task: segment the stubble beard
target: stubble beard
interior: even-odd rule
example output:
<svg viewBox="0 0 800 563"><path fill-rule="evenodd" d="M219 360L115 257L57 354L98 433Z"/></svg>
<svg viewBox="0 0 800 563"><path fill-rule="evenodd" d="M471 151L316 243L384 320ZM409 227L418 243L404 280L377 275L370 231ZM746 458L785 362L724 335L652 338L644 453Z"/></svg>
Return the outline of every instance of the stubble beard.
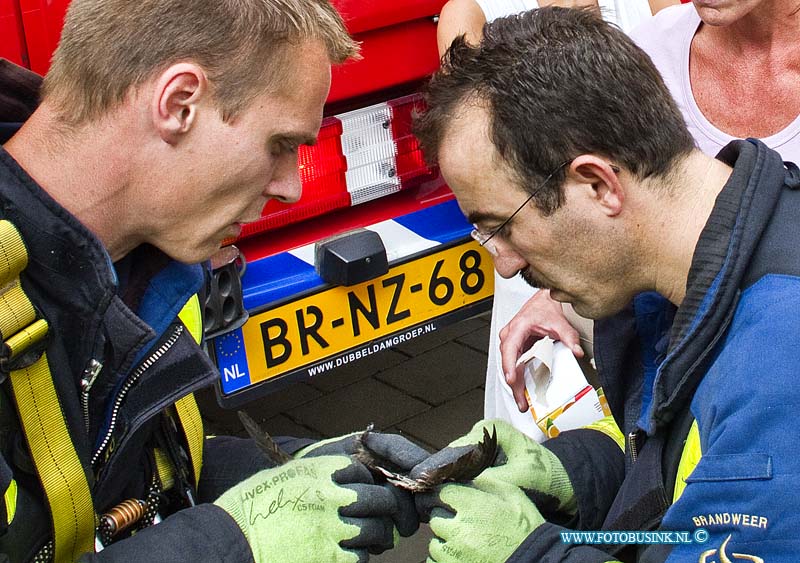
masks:
<svg viewBox="0 0 800 563"><path fill-rule="evenodd" d="M531 272L530 268L526 268L519 271L518 275L519 275L532 287L542 289L552 289L549 287Z"/></svg>

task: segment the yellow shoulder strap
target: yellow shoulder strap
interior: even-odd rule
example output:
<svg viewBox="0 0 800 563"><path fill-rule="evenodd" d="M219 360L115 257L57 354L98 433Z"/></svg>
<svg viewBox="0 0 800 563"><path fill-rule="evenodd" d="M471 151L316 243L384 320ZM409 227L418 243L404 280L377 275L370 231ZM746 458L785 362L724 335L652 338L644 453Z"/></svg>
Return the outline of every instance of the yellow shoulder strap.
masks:
<svg viewBox="0 0 800 563"><path fill-rule="evenodd" d="M198 486L202 465L204 437L203 427L200 412L193 394L189 394L175 402L175 408L184 433L194 474L194 485ZM198 343L201 341L203 333L202 313L198 296L194 295L186 304L179 314L179 318L184 324Z"/></svg>
<svg viewBox="0 0 800 563"><path fill-rule="evenodd" d="M186 439L187 443L194 476L194 486L198 485L202 466L204 437L202 421L198 406L192 393L176 401L175 408Z"/></svg>
<svg viewBox="0 0 800 563"><path fill-rule="evenodd" d="M53 528L56 561L76 561L81 554L94 551L95 515L88 481L69 434L53 381L46 354L42 354L33 364L10 371L10 381L23 432L49 505ZM0 321L0 335L4 344L3 357L12 362L34 345L41 343L47 335L48 325L44 319L38 319L32 304L21 288L18 275L27 267L27 251L20 235L14 225L7 221L0 221Z"/></svg>

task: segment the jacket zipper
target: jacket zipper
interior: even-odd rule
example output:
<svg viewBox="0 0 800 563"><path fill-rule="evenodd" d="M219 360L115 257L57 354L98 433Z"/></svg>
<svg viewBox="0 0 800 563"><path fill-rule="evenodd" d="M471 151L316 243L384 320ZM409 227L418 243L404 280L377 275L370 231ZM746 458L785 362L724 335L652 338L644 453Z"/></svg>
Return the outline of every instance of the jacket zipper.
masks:
<svg viewBox="0 0 800 563"><path fill-rule="evenodd" d="M173 334L146 359L142 362L139 366L129 377L125 382L116 397L113 405L110 423L105 435L98 448L93 455L90 463L94 466L110 441L115 427L119 410L127 394L139 378L175 344L185 328L179 324L174 327Z"/></svg>
<svg viewBox="0 0 800 563"><path fill-rule="evenodd" d="M95 359L92 359L89 363L88 367L84 370L84 375L80 382L81 386L81 402L86 430L88 434L90 424L89 417L89 393L92 387L103 367L102 363Z"/></svg>
<svg viewBox="0 0 800 563"><path fill-rule="evenodd" d="M628 434L628 442L629 450L631 457L631 463L636 463L638 456L638 440L639 430L633 431Z"/></svg>

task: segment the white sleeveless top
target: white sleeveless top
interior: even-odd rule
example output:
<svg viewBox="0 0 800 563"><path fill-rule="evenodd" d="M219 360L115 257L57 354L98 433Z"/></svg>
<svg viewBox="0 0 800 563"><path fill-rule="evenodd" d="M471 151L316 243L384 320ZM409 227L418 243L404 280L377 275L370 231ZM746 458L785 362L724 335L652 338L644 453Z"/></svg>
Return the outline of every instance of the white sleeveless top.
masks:
<svg viewBox="0 0 800 563"><path fill-rule="evenodd" d="M597 0L605 20L617 24L623 31L628 32L636 26L643 19L651 16L648 0ZM485 14L487 22L497 18L534 9L539 7L537 0L475 0Z"/></svg>
<svg viewBox="0 0 800 563"><path fill-rule="evenodd" d="M697 145L704 153L714 156L726 145L735 138L714 126L701 112L692 93L689 70L690 45L702 21L691 3L669 7L661 11L654 17L648 19L631 32L631 36L643 50L649 54L658 69L684 117L688 128ZM785 160L800 163L800 115L784 129L771 136L761 139L766 145L780 153Z"/></svg>

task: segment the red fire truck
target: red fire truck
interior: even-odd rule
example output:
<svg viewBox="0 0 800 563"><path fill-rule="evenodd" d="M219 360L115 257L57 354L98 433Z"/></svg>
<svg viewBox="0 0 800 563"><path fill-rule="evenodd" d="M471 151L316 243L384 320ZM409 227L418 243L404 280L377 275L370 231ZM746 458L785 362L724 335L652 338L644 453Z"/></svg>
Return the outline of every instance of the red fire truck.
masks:
<svg viewBox="0 0 800 563"><path fill-rule="evenodd" d="M260 220L245 227L238 240L225 242L237 247L214 273L205 301L205 319L209 353L215 358L221 374L217 389L221 405L234 406L303 378L336 376L336 369L489 308L494 287L491 259L469 236L470 228L437 171L426 166L410 127L413 111L421 106L419 89L438 64L435 38L437 13L446 0L334 0L352 35L361 42L363 58L334 69L332 85L317 145L300 149L297 162L303 186L303 197L292 206L270 201ZM0 0L0 55L44 75L57 42L68 0Z"/></svg>

